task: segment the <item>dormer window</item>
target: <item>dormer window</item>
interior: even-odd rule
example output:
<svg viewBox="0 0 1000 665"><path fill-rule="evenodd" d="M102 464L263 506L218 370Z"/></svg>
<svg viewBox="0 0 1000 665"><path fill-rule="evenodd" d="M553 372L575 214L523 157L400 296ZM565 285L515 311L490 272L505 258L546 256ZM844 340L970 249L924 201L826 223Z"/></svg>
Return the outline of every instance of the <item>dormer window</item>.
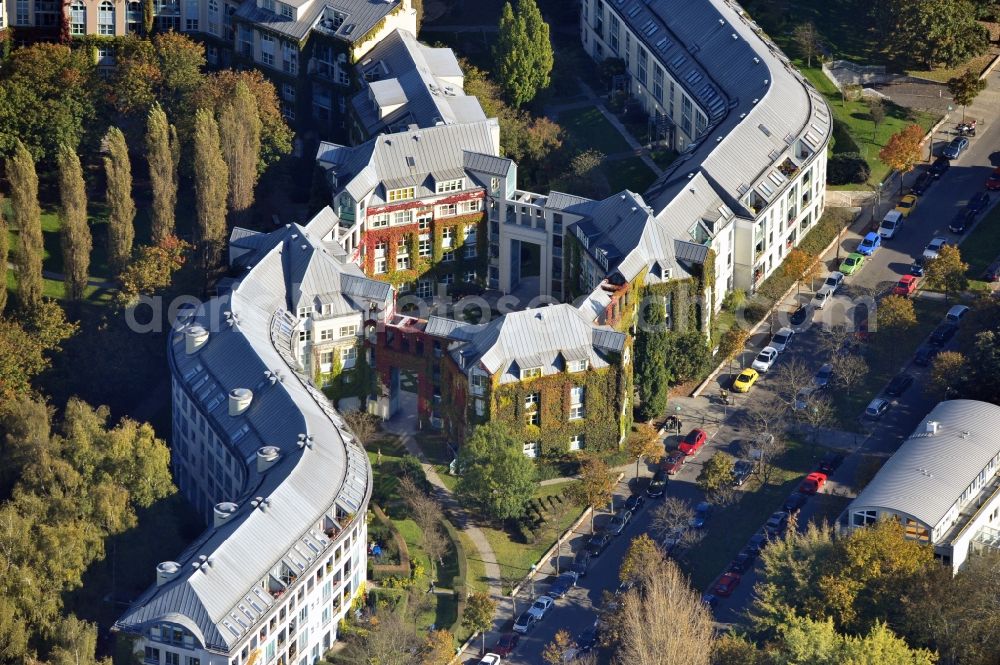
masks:
<svg viewBox="0 0 1000 665"><path fill-rule="evenodd" d="M536 367L524 368L520 370L520 377L522 380L540 377L542 374L542 367Z"/></svg>
<svg viewBox="0 0 1000 665"><path fill-rule="evenodd" d="M439 181L436 184L436 193L443 193L461 191L464 187L464 179L457 179L453 180Z"/></svg>
<svg viewBox="0 0 1000 665"><path fill-rule="evenodd" d="M286 18L295 19L295 8L290 5L283 3L278 3L280 10L280 15Z"/></svg>
<svg viewBox="0 0 1000 665"><path fill-rule="evenodd" d="M275 0L261 0L260 6L264 9L269 11L273 13L275 12Z"/></svg>
<svg viewBox="0 0 1000 665"><path fill-rule="evenodd" d="M387 198L388 202L393 202L402 201L415 198L415 187L405 187L390 190L388 191Z"/></svg>
<svg viewBox="0 0 1000 665"><path fill-rule="evenodd" d="M567 372L579 372L587 370L590 362L586 359L581 360L575 360L567 362Z"/></svg>
<svg viewBox="0 0 1000 665"><path fill-rule="evenodd" d="M298 308L298 318L303 319L312 317L314 310L313 306L304 306Z"/></svg>

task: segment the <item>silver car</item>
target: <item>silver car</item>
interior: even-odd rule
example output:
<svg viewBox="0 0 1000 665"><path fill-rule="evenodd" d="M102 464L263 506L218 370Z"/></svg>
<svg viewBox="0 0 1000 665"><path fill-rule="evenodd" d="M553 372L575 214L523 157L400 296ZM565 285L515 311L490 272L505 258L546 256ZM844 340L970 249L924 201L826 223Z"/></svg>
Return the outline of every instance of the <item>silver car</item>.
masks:
<svg viewBox="0 0 1000 665"><path fill-rule="evenodd" d="M752 368L761 373L766 373L774 363L778 356L778 351L769 345L759 352L752 364Z"/></svg>

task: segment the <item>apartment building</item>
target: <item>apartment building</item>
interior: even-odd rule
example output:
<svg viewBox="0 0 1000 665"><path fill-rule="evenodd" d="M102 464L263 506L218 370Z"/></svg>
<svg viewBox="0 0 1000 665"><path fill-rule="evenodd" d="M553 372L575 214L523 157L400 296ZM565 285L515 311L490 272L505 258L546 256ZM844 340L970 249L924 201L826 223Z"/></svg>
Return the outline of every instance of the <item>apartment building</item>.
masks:
<svg viewBox="0 0 1000 665"><path fill-rule="evenodd" d="M269 234L234 232L229 255L237 276L222 285L222 295L181 313L168 342L173 402L172 465L176 485L210 526L185 552L156 566L156 581L115 624L112 630L130 637L139 658L148 665L312 665L337 639L337 627L365 582L367 534L364 516L371 493L371 472L366 454L334 407L310 379L311 333L337 327L348 320L374 324L393 312L389 285L365 279L329 238L337 217L328 209L304 226L291 225Z"/></svg>
<svg viewBox="0 0 1000 665"><path fill-rule="evenodd" d="M934 546L936 558L957 572L969 557L986 550L1000 550L1000 439L996 436L1000 428L1000 406L973 400L952 400L937 404L846 509L838 521L839 528L846 532L873 524L882 519L894 519L903 526L907 538Z"/></svg>
<svg viewBox="0 0 1000 665"><path fill-rule="evenodd" d="M340 222L333 235L368 277L390 282L404 292L412 291L421 297L429 297L443 288L450 292L482 283L485 276L487 242L486 211L487 197L506 189L516 178L516 169L511 161L499 157L499 124L495 118L477 122L436 126L380 135L356 147L322 143L317 154L318 165L325 171Z"/></svg>
<svg viewBox="0 0 1000 665"><path fill-rule="evenodd" d="M420 43L412 32L397 29L380 41L354 68L362 89L351 98L351 143L358 144L380 133L391 133L440 125L483 121L487 118L477 98L464 94L464 76L454 52L447 48L432 48Z"/></svg>

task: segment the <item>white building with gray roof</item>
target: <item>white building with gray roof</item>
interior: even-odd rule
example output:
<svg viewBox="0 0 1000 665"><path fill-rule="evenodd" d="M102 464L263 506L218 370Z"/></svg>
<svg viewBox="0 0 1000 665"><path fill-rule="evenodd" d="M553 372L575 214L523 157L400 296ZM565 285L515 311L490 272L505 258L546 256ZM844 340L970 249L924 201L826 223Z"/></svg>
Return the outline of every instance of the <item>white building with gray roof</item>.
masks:
<svg viewBox="0 0 1000 665"><path fill-rule="evenodd" d="M936 557L956 571L977 551L985 549L1000 549L1000 406L975 400L953 400L938 403L847 508L839 520L840 529L847 531L868 526L882 519L895 519L902 525L908 538L933 545Z"/></svg>
<svg viewBox="0 0 1000 665"><path fill-rule="evenodd" d="M168 341L173 389L172 464L176 485L211 526L179 556L156 567L156 584L143 594L116 623L113 630L130 636L146 665L311 665L336 639L337 625L365 581L367 536L364 517L371 492L371 472L366 453L323 393L312 382L306 361L312 334L330 321L355 320L354 334L392 314L393 294L389 285L364 278L330 239L338 218L327 208L306 226L290 225L266 235L239 230L232 235L230 257L239 275L225 293L181 314Z"/></svg>

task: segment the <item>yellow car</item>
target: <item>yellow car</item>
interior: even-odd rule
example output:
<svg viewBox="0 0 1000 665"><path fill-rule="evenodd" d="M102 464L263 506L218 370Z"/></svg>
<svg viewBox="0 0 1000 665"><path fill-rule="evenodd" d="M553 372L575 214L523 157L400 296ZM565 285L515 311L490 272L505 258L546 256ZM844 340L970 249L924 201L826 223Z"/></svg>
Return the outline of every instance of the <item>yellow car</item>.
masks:
<svg viewBox="0 0 1000 665"><path fill-rule="evenodd" d="M736 378L733 383L733 390L743 393L747 393L759 377L759 373L755 370L749 368L742 371Z"/></svg>
<svg viewBox="0 0 1000 665"><path fill-rule="evenodd" d="M895 210L901 213L903 217L908 217L908 216L916 206L918 201L918 196L911 194L909 194L902 197L895 208Z"/></svg>

